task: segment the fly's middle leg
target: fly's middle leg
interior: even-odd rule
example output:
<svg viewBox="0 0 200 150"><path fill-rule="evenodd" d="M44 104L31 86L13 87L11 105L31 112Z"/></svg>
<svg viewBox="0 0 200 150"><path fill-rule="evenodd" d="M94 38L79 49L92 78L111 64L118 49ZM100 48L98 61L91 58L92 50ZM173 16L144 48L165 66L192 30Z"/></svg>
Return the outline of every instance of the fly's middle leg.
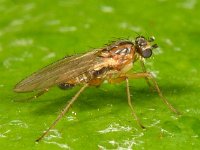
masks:
<svg viewBox="0 0 200 150"><path fill-rule="evenodd" d="M133 106L131 100L131 96L129 88L129 81L127 77L126 80L126 88L128 100L128 103L131 110L132 114L136 121L139 126L144 129L145 128L142 124L140 120L136 114Z"/></svg>
<svg viewBox="0 0 200 150"><path fill-rule="evenodd" d="M124 81L126 81L126 89L128 101L128 104L131 110L131 112L134 118L139 126L144 129L145 128L142 124L139 118L136 114L135 110L131 101L131 96L129 88L129 84L128 77L124 76L119 76L121 77L111 79L107 82L112 83L118 83Z"/></svg>

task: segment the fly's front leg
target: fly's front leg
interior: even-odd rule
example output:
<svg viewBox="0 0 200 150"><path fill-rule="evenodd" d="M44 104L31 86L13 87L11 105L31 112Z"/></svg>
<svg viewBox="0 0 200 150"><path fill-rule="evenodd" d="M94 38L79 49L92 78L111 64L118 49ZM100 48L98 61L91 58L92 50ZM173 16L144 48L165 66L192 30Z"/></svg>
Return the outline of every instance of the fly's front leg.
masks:
<svg viewBox="0 0 200 150"><path fill-rule="evenodd" d="M167 100L163 95L156 81L152 75L151 73L145 72L143 73L139 73L129 74L125 75L129 78L135 78L133 79L142 78L147 78L151 80L154 86L154 87L156 90L158 94L162 100L167 106L170 110L177 114L179 114L179 113Z"/></svg>
<svg viewBox="0 0 200 150"><path fill-rule="evenodd" d="M145 80L150 89L150 91L154 91L154 89L150 82L149 78L147 77L145 77ZM147 71L143 61L141 59L140 61L141 67L143 72L146 73Z"/></svg>
<svg viewBox="0 0 200 150"><path fill-rule="evenodd" d="M119 76L121 77L113 78L109 79L108 82L112 84L115 83L119 83L126 80L127 77L125 76Z"/></svg>

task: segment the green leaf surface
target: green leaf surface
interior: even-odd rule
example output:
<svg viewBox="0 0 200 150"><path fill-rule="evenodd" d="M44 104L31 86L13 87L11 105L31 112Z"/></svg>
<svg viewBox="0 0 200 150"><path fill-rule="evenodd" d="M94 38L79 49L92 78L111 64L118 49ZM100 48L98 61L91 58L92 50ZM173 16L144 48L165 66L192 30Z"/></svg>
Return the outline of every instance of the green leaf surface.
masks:
<svg viewBox="0 0 200 150"><path fill-rule="evenodd" d="M0 106L0 143L1 149L49 149L53 150L62 149L88 150L101 149L131 149L138 150L145 149L152 150L156 149L177 150L198 150L200 146L200 63L198 55L200 51L200 2L196 0L154 0L148 1L126 0L121 1L117 0L68 0L50 1L0 0ZM55 87L46 94L31 102L15 102L14 100L26 98L35 93L18 94L13 92L14 85L22 79L41 68L65 56L86 52L94 48L98 48L109 42L118 38L127 38L134 39L138 33L145 36L155 36L159 48L154 51L154 56L146 61L147 70L156 75L156 79L163 93L170 103L181 112L181 116L172 113L162 102L156 92L150 92L144 80L130 80L132 99L138 116L147 128L143 130L139 128L131 115L130 109L127 103L126 86L124 82L117 84L102 84L100 88L90 87L80 96L78 100L53 130L39 143L34 142L51 124L68 101L78 91L79 87L63 91ZM139 64L134 62L134 72L140 71Z"/></svg>

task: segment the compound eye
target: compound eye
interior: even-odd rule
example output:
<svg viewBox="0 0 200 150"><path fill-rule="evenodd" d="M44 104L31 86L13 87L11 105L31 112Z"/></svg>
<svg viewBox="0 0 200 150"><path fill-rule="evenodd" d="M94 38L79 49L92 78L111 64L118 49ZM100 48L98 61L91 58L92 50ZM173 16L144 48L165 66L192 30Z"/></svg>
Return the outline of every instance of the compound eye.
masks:
<svg viewBox="0 0 200 150"><path fill-rule="evenodd" d="M142 51L142 56L145 58L149 58L152 54L152 49L149 48Z"/></svg>

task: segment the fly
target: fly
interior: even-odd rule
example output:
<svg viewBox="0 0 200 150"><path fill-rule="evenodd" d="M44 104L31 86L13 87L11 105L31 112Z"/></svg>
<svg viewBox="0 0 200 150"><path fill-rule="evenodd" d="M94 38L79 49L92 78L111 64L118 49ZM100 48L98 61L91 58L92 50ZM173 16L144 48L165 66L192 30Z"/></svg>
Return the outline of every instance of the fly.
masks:
<svg viewBox="0 0 200 150"><path fill-rule="evenodd" d="M119 40L111 43L102 48L96 49L92 51L82 54L66 57L34 73L17 84L14 89L15 92L26 92L39 91L36 95L30 98L30 99L39 97L50 89L51 87L56 86L60 87L62 89L68 89L78 85L82 86L78 92L74 96L67 104L47 130L35 141L39 142L52 129L69 110L70 108L80 95L88 86L100 86L105 80L109 83L118 83L124 81L126 82L126 88L128 103L132 114L137 123L141 128L145 128L142 124L140 120L137 116L131 101L131 97L129 87L129 79L133 79L144 78L149 86L155 89L162 100L171 111L178 114L178 112L167 100L163 95L156 81L150 72L147 72L144 63L144 59L151 57L153 49L157 48L157 44L152 44L154 37L148 39L142 36L138 36L134 41L128 40ZM136 61L140 61L142 70L142 72L134 73L127 73L133 66Z"/></svg>

